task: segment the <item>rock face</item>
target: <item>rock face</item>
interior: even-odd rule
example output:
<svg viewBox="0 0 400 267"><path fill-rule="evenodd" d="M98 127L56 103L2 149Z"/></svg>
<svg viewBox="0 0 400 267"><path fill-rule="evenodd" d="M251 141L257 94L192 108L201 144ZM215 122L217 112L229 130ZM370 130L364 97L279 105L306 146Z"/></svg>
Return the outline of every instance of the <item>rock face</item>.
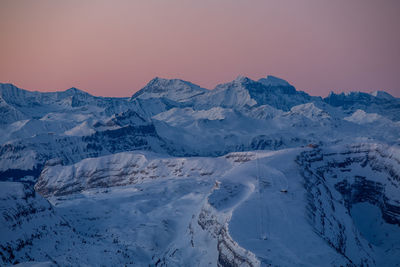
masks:
<svg viewBox="0 0 400 267"><path fill-rule="evenodd" d="M214 208L209 205L205 205L199 214L197 222L201 229L208 232L213 238L217 240L218 261L217 262L218 266L245 266L247 267L260 266L260 262L259 262L254 254L244 249L237 244L232 238L229 234L228 225L226 222L228 218L218 215Z"/></svg>
<svg viewBox="0 0 400 267"><path fill-rule="evenodd" d="M131 125L103 131L98 131L93 134L86 136L69 136L43 135L27 139L16 141L11 144L5 144L0 147L0 181L19 181L28 175L33 176L35 181L48 159L58 159L64 164L69 164L74 163L88 157L96 157L124 151L139 149L161 152L166 150L165 142L159 137L154 126L150 124L137 126Z"/></svg>
<svg viewBox="0 0 400 267"><path fill-rule="evenodd" d="M66 166L59 164L50 164L44 168L35 187L36 191L46 197L67 195L94 188L104 188L134 184L139 184L156 179L176 177L181 178L194 177L198 176L206 178L216 175L222 171L225 163L222 159L218 160L213 160L201 159L208 164L201 164L197 158L176 158L168 157L160 158L155 154L147 152L139 151L137 152L125 152L102 157L86 159L72 165Z"/></svg>
<svg viewBox="0 0 400 267"><path fill-rule="evenodd" d="M396 262L396 258L389 256L388 252L396 254L395 249L400 246L400 241L392 241L389 235L398 237L400 233L400 201L399 150L382 145L361 144L340 148L336 147L326 150L316 149L310 152L305 152L300 155L297 160L303 171L307 193L309 219L316 232L340 253L346 257L353 265L390 265ZM360 204L367 204L377 209L377 213L364 214L363 223L357 216ZM365 229L365 225L375 220L381 221L381 227ZM356 237L354 239L348 238L351 234ZM379 232L384 230L384 234Z"/></svg>
<svg viewBox="0 0 400 267"><path fill-rule="evenodd" d="M395 264L398 257L400 229L398 222L399 195L398 178L398 149L376 144L357 144L357 145L309 148L291 150L232 153L218 158L175 158L147 152L126 152L82 161L73 165L63 166L56 162L45 167L35 189L50 199L55 206L79 232L97 236L113 251L120 249L112 243L115 238L130 248L129 253L139 258L141 263L163 264L168 266L183 263L207 264L225 266L291 265L297 263L313 265L323 262L336 266L344 265L357 266L361 265L382 266ZM141 236L152 235L156 233L159 238L152 241L141 240ZM94 223L82 224L83 219L95 218L96 228L92 229ZM118 230L113 230L111 235L105 230L114 225L121 225ZM87 243L96 241L87 238ZM133 227L138 230L127 230Z"/></svg>
<svg viewBox="0 0 400 267"><path fill-rule="evenodd" d="M358 109L364 110L369 113L376 113L395 121L400 121L400 116L398 110L400 106L400 100L396 98L385 92L380 91L371 94L359 92L343 93L339 94L331 93L328 97L324 98L324 102L335 107L340 107L349 112L354 112Z"/></svg>
<svg viewBox="0 0 400 267"><path fill-rule="evenodd" d="M0 208L2 212L0 219L0 235L1 233L0 247L1 265L15 264L25 261L49 261L61 264L72 261L77 261L80 256L66 258L62 254L68 250L73 250L75 245L80 246L82 239L80 239L73 228L69 225L68 221L58 215L49 203L28 186L20 183L0 182Z"/></svg>

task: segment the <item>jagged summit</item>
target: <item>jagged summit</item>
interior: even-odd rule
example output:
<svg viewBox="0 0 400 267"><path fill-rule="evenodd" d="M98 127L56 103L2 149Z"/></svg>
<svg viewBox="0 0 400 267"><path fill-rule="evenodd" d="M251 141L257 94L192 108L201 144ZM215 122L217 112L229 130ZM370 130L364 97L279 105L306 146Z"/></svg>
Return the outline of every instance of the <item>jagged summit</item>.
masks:
<svg viewBox="0 0 400 267"><path fill-rule="evenodd" d="M238 75L232 82L239 83L244 83L248 82L253 81L253 80L247 77L242 75Z"/></svg>
<svg viewBox="0 0 400 267"><path fill-rule="evenodd" d="M397 102L400 100L398 98L394 97L388 93L383 91L377 91L370 93L355 91L348 92L334 93L332 90L329 95L324 99L324 101L334 106L344 106L351 105L355 103L365 104L367 105L378 102L381 103L394 101Z"/></svg>
<svg viewBox="0 0 400 267"><path fill-rule="evenodd" d="M205 93L207 90L201 87L190 82L178 79L167 79L155 77L143 88L134 94L131 98L132 100L136 98L146 99L151 98L157 98L164 97L176 101L182 101L197 95Z"/></svg>
<svg viewBox="0 0 400 267"><path fill-rule="evenodd" d="M395 97L388 93L384 91L373 91L375 92L371 92L370 94L375 97L390 100L394 99Z"/></svg>
<svg viewBox="0 0 400 267"><path fill-rule="evenodd" d="M165 98L179 102L186 102L194 98L200 102L218 103L220 102L220 94L226 95L223 97L230 103L225 103L226 106L237 105L249 105L251 106L255 104L256 99L251 100L249 94L254 96L258 95L283 94L296 94L296 91L294 87L284 80L270 75L257 81L253 80L248 77L240 75L233 80L229 82L217 85L214 89L209 91L201 87L190 82L178 79L167 79L156 77L149 82L146 86L132 96L131 100L136 99ZM200 106L203 106L207 103L200 103Z"/></svg>
<svg viewBox="0 0 400 267"><path fill-rule="evenodd" d="M333 107L340 107L345 110L353 111L353 112L359 109L366 111L368 113L376 113L380 115L383 115L390 119L396 121L400 120L399 106L400 108L400 98L396 98L385 92L380 91L380 92L371 93L359 92L349 92L337 94L332 91L327 97L322 100Z"/></svg>
<svg viewBox="0 0 400 267"><path fill-rule="evenodd" d="M227 82L230 83L237 83L241 84L246 83L254 83L256 82L261 83L266 86L279 87L288 86L292 86L290 83L285 80L268 74L266 78L262 78L256 81L246 76L242 75L238 75L232 82Z"/></svg>
<svg viewBox="0 0 400 267"><path fill-rule="evenodd" d="M292 86L287 81L277 77L271 75L267 75L267 77L266 78L262 78L258 80L258 82L262 83L267 86Z"/></svg>
<svg viewBox="0 0 400 267"><path fill-rule="evenodd" d="M84 94L91 95L87 92L82 90L75 87L72 87L64 91L59 92L61 93L64 92L68 93L79 94Z"/></svg>
<svg viewBox="0 0 400 267"><path fill-rule="evenodd" d="M233 83L240 83L257 82L261 83L266 86L292 86L290 83L283 79L282 79L275 76L269 75L268 74L266 78L262 78L256 81L246 76L242 75L238 75L232 82Z"/></svg>
<svg viewBox="0 0 400 267"><path fill-rule="evenodd" d="M241 75L239 75L233 80L232 81L220 84L217 85L214 90L220 90L220 88L230 87L234 87L237 89L249 89L257 83L257 82L248 77Z"/></svg>
<svg viewBox="0 0 400 267"><path fill-rule="evenodd" d="M258 106L267 104L275 108L287 111L293 106L310 102L312 98L307 94L303 92L299 92L291 85L287 82L279 78L272 76L255 81L245 76L239 76L231 82L217 85L215 89L210 91L206 99L202 99L203 101L208 103L213 106L232 107L247 107ZM204 102L203 107L206 106Z"/></svg>
<svg viewBox="0 0 400 267"><path fill-rule="evenodd" d="M9 97L13 95L19 94L23 91L27 91L22 89L21 89L15 86L14 84L10 83L0 83L0 97L4 98L2 99L6 99Z"/></svg>
<svg viewBox="0 0 400 267"><path fill-rule="evenodd" d="M19 87L12 83L0 83L0 93L5 91L8 90L17 90L24 91L32 93L37 93L48 94L66 92L75 92L88 93L84 91L75 87L72 87L65 90L57 91L46 92L27 90L28 89L23 89Z"/></svg>
<svg viewBox="0 0 400 267"><path fill-rule="evenodd" d="M32 91L20 88L11 83L0 83L0 96L7 102L12 103L16 103L19 101L37 101L39 102L46 98L52 99L54 100L59 99L70 96L77 95L84 95L91 96L90 94L84 91L74 87L68 89L63 91L45 92L36 91ZM18 103L23 104L24 103Z"/></svg>
<svg viewBox="0 0 400 267"><path fill-rule="evenodd" d="M74 109L81 109L92 112L92 114L98 114L103 112L110 115L117 113L122 112L128 104L127 98L110 98L94 96L82 90L73 87L63 91L46 92L32 91L25 90L9 83L0 83L0 124L7 124L24 119L32 119L37 120L50 113L65 112L71 111Z"/></svg>
<svg viewBox="0 0 400 267"><path fill-rule="evenodd" d="M336 93L332 90L326 98L338 98L357 99L355 98L362 99L360 98L367 99L374 99L376 98L388 100L392 100L399 99L399 98L393 96L387 92L385 91L384 91L379 90L368 93L359 91L353 91Z"/></svg>

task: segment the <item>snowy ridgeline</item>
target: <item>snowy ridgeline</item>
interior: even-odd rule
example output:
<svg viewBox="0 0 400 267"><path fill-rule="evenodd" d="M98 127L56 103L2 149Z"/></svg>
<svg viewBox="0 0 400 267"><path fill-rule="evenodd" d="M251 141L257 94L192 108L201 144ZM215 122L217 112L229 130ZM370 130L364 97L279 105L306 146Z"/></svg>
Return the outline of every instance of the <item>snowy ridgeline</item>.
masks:
<svg viewBox="0 0 400 267"><path fill-rule="evenodd" d="M384 92L332 94L325 98L311 96L296 89L286 81L272 76L255 81L242 76L210 91L186 81L155 78L130 98L111 98L97 97L74 88L61 92L45 93L25 91L9 84L0 84L0 265L43 266L261 266L400 266L400 100Z"/></svg>
<svg viewBox="0 0 400 267"><path fill-rule="evenodd" d="M127 152L85 160L69 166L54 164L45 167L33 192L29 186L14 182L2 182L0 192L2 216L0 220L2 238L0 244L2 265L32 261L63 265L115 265L218 266L291 266L295 265L314 266L343 266L347 265L396 266L400 257L400 150L376 144L361 144L348 146L335 146L327 148L301 148L272 151L235 152L217 158L201 157L178 158L141 151Z"/></svg>
<svg viewBox="0 0 400 267"><path fill-rule="evenodd" d="M271 76L256 81L240 76L231 82L218 85L214 90L207 90L191 83L180 80L155 78L130 98L114 98L96 97L75 88L60 92L44 93L27 91L8 84L0 84L0 179L4 181L30 181L34 184L47 161L57 159L67 166L86 158L102 156L131 150L146 150L176 156L219 156L229 152L268 149L276 150L320 143L329 144L359 142L380 142L391 145L399 144L400 120L400 99L383 92L368 93L331 94L325 98L311 96L304 92L298 91L287 81Z"/></svg>

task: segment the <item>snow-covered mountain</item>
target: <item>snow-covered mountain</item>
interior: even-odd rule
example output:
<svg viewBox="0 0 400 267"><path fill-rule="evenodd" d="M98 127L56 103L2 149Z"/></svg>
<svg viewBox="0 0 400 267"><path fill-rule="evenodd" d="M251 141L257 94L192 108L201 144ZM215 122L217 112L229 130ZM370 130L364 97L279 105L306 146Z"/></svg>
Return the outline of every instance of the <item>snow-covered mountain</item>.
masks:
<svg viewBox="0 0 400 267"><path fill-rule="evenodd" d="M124 111L129 106L128 102L128 98L115 98L95 97L85 92L75 88L71 88L65 91L53 92L33 92L21 89L18 88L11 84L0 84L0 100L9 106L21 113L26 119L39 119L51 112L54 113L78 113L83 114L110 115ZM15 120L3 121L6 124L14 122L17 118Z"/></svg>
<svg viewBox="0 0 400 267"><path fill-rule="evenodd" d="M338 94L332 93L327 97L323 100L330 105L337 107L340 107L344 110L350 113L354 112L358 109L364 110L365 112L372 113L376 113L386 117L391 120L396 121L400 121L400 114L398 111L400 107L400 99L392 96L388 93L380 91L375 92L370 94L361 92L356 92L344 93Z"/></svg>
<svg viewBox="0 0 400 267"><path fill-rule="evenodd" d="M207 94L200 95L196 100L195 106L202 109L216 106L230 108L234 108L238 109L244 107L251 107L263 105L268 105L281 110L287 111L293 106L310 102L314 100L316 101L319 98L314 98L303 92L296 91L294 87L288 83L278 78L271 76L255 81L243 76L239 76L231 82L219 85Z"/></svg>
<svg viewBox="0 0 400 267"><path fill-rule="evenodd" d="M9 84L0 84L0 194L2 214L0 218L0 265L16 264L20 262L38 262L48 266L111 265L193 266L400 266L400 238L400 99L381 91L365 93L330 94L327 98L315 97L297 90L287 81L271 76L255 81L241 75L237 79L208 90L186 81L155 78L130 98L96 97L75 88L64 91L46 93L26 91Z"/></svg>
<svg viewBox="0 0 400 267"><path fill-rule="evenodd" d="M191 98L202 94L206 93L207 90L189 82L177 79L165 79L157 77L150 81L147 85L132 96L132 100L137 98L141 99L158 98L166 98L174 101L181 102L186 101Z"/></svg>

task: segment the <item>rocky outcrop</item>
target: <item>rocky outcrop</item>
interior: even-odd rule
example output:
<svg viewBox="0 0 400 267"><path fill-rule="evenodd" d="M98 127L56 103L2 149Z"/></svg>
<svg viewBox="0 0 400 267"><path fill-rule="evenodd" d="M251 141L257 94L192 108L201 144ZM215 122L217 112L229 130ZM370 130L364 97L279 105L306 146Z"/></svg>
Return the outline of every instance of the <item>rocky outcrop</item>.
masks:
<svg viewBox="0 0 400 267"><path fill-rule="evenodd" d="M30 186L19 183L5 182L0 182L0 208L1 212L0 219L0 265L16 264L20 262L29 261L50 261L54 262L53 256L62 252L57 252L58 249L65 250L74 243L82 243L81 239L75 234L75 231L66 220L58 216L51 205L44 199L37 194ZM48 248L55 249L50 257Z"/></svg>
<svg viewBox="0 0 400 267"><path fill-rule="evenodd" d="M339 146L328 149L322 149L316 148L310 151L304 152L297 158L304 178L304 185L307 191L308 209L307 207L309 221L317 233L339 252L348 259L349 264L360 265L375 265L370 242L364 238L354 222L350 220L352 206L361 203L368 203L379 208L385 223L400 226L400 204L399 153L398 149L376 144L358 144L347 146Z"/></svg>
<svg viewBox="0 0 400 267"><path fill-rule="evenodd" d="M155 158L155 154L138 150L137 152L124 152L102 157L85 159L73 165L63 166L57 163L46 165L41 174L35 187L40 194L47 197L52 196L61 196L76 193L93 188L104 188L134 184L139 184L156 179L197 177L198 176L206 178L220 174L224 169L224 164L228 164L224 158L215 159L215 160L200 158L172 158L174 157ZM236 158L241 159L233 155L230 159Z"/></svg>
<svg viewBox="0 0 400 267"><path fill-rule="evenodd" d="M217 215L213 207L208 204L206 204L203 208L198 216L197 224L205 231L208 231L211 236L217 240L218 260L217 264L221 267L236 266L248 266L246 267L260 266L260 262L259 262L254 254L246 250L241 247L233 240L229 234L228 229L228 222L229 217L225 216Z"/></svg>

